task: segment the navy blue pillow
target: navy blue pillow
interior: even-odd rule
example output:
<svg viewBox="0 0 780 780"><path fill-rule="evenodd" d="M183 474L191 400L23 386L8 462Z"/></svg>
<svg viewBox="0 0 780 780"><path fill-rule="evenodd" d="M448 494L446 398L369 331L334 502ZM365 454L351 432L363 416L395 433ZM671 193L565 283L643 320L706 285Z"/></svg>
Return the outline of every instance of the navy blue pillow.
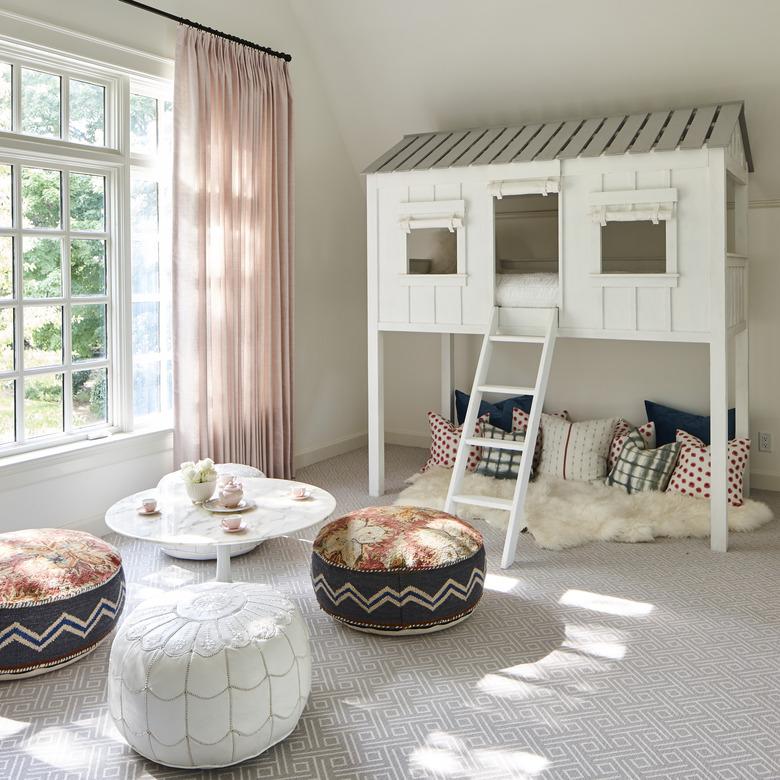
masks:
<svg viewBox="0 0 780 780"><path fill-rule="evenodd" d="M512 431L512 408L519 407L529 414L533 397L529 395L524 395L506 399L493 404L483 400L480 405L479 416L490 414L490 423L507 431ZM462 425L465 419L470 396L458 390L455 390L455 405L458 424Z"/></svg>
<svg viewBox="0 0 780 780"><path fill-rule="evenodd" d="M703 441L705 445L710 445L710 416L703 416L685 412L653 402L644 400L648 421L655 422L656 436L656 447L676 441L676 430L680 429L697 437ZM735 436L735 409L729 409L728 414L728 438L732 440Z"/></svg>

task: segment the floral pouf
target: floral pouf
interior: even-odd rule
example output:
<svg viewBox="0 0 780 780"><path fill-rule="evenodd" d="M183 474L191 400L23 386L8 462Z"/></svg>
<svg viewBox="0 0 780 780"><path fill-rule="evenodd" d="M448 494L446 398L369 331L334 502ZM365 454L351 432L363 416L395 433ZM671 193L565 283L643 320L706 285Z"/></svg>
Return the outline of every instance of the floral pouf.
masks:
<svg viewBox="0 0 780 780"><path fill-rule="evenodd" d="M485 567L485 553L481 534L467 523L443 511L425 508L389 506L364 508L327 524L314 541L312 557L312 580L316 596L322 609L333 617L355 629L376 633L413 634L440 630L463 620L475 609L482 595Z"/></svg>
<svg viewBox="0 0 780 780"><path fill-rule="evenodd" d="M125 593L125 584L120 555L113 546L85 532L59 529L35 529L0 534L0 680L37 675L71 663L92 650L111 632L122 609Z"/></svg>

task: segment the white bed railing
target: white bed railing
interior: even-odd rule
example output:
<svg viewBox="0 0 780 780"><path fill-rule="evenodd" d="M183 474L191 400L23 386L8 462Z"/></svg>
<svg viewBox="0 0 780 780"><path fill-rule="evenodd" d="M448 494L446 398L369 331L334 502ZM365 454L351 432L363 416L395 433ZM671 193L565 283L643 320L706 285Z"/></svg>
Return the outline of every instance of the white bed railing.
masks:
<svg viewBox="0 0 780 780"><path fill-rule="evenodd" d="M726 286L726 308L727 328L732 329L740 328L745 325L747 310L748 280L748 262L745 256L733 254L728 254L727 259Z"/></svg>

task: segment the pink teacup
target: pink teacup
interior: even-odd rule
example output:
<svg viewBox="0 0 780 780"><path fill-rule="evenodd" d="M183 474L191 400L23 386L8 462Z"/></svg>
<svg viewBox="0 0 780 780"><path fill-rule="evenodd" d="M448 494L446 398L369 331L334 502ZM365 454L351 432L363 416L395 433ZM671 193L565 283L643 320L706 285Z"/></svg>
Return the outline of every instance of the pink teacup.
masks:
<svg viewBox="0 0 780 780"><path fill-rule="evenodd" d="M302 485L295 485L290 488L290 493L293 498L300 499L307 497L307 488Z"/></svg>
<svg viewBox="0 0 780 780"><path fill-rule="evenodd" d="M142 499L142 503L143 511L149 513L155 513L157 506L157 500L152 497L146 497Z"/></svg>
<svg viewBox="0 0 780 780"><path fill-rule="evenodd" d="M228 515L222 519L221 523L224 528L228 530L237 530L241 525L242 519L240 515Z"/></svg>

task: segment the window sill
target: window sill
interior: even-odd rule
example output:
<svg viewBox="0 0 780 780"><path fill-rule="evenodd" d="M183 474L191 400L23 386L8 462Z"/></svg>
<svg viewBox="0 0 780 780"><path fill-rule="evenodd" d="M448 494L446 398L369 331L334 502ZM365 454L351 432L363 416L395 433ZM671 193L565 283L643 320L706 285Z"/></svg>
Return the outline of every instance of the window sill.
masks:
<svg viewBox="0 0 780 780"><path fill-rule="evenodd" d="M401 286L467 286L467 274L399 274L399 282Z"/></svg>
<svg viewBox="0 0 780 780"><path fill-rule="evenodd" d="M170 450L172 446L173 429L167 427L115 434L101 439L85 440L44 449L6 456L0 460L0 492L10 489L20 488L28 484L42 482L49 478L64 476L93 469L97 466L107 465Z"/></svg>
<svg viewBox="0 0 780 780"><path fill-rule="evenodd" d="M594 287L615 287L619 288L636 287L665 288L673 288L678 286L679 274L675 273L647 274L648 273L632 274L615 273L603 274L591 273L590 278Z"/></svg>

